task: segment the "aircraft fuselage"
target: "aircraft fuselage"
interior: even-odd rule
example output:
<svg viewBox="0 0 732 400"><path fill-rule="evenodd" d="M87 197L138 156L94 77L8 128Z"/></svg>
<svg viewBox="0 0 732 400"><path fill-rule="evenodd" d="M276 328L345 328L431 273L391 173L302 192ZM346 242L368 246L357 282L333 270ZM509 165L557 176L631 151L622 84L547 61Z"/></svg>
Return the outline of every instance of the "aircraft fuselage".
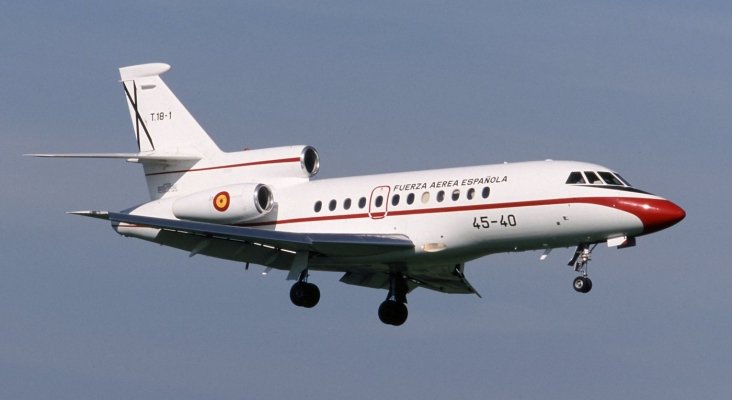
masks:
<svg viewBox="0 0 732 400"><path fill-rule="evenodd" d="M342 257L316 257L312 262L312 269L330 269L340 264L393 263L461 263L493 253L575 246L579 243L595 243L621 237L635 237L657 230L665 219L674 220L684 213L670 201L625 185L591 184L567 184L567 177L574 171L610 172L608 168L588 163L561 161L538 161L373 175L270 184L275 202L273 211L263 217L236 225L292 232L320 232L354 234L403 234L415 243L414 249L385 254ZM172 199L162 198L130 211L135 214L172 218ZM116 227L119 233L165 244L157 229L127 226ZM212 247L200 253L240 261L249 261L244 253ZM272 267L289 268L287 259L283 264ZM211 173L211 168L194 173ZM232 170L246 167L232 166Z"/></svg>

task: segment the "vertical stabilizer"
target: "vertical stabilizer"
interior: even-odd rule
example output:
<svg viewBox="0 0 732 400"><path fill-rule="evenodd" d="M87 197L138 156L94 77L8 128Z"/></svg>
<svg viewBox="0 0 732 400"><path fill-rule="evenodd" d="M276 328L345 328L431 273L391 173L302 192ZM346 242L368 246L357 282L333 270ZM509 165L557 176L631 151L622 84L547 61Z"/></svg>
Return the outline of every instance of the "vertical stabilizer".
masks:
<svg viewBox="0 0 732 400"><path fill-rule="evenodd" d="M140 152L156 152L168 154L180 154L204 157L215 155L221 152L218 147L162 80L159 76L169 70L171 66L161 63L151 63L120 68L120 74L135 134L137 145Z"/></svg>

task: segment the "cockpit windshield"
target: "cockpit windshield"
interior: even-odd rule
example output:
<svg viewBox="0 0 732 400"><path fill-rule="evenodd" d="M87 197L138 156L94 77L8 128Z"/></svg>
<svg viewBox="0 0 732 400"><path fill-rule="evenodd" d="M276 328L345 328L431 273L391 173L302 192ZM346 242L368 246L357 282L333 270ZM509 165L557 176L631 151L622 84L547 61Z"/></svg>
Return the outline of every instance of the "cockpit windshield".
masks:
<svg viewBox="0 0 732 400"><path fill-rule="evenodd" d="M609 172L598 172L598 173L605 183L611 185L617 185L622 186L623 184L620 180L611 173Z"/></svg>
<svg viewBox="0 0 732 400"><path fill-rule="evenodd" d="M629 187L632 187L632 185L624 178L619 174L618 173L614 173L615 176L624 184Z"/></svg>
<svg viewBox="0 0 732 400"><path fill-rule="evenodd" d="M581 172L575 171L570 174L566 182L568 184L585 184L586 182Z"/></svg>
<svg viewBox="0 0 732 400"><path fill-rule="evenodd" d="M575 185L580 184L603 185L618 186L631 187L631 185L617 173L606 171L572 171L569 175L565 183Z"/></svg>

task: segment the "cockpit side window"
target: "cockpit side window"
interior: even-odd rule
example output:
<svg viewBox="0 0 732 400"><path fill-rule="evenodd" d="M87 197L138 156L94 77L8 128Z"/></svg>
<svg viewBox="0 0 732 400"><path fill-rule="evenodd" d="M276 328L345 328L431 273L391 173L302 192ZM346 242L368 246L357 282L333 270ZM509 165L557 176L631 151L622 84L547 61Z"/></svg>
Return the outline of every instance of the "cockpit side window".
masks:
<svg viewBox="0 0 732 400"><path fill-rule="evenodd" d="M577 171L571 173L570 174L566 182L566 184L585 184L586 182L581 172Z"/></svg>
<svg viewBox="0 0 732 400"><path fill-rule="evenodd" d="M590 184L603 184L602 180L601 180L595 172L589 171L585 171L585 174Z"/></svg>
<svg viewBox="0 0 732 400"><path fill-rule="evenodd" d="M616 177L627 186L632 187L632 185L625 179L619 174L618 173L614 173L615 177Z"/></svg>
<svg viewBox="0 0 732 400"><path fill-rule="evenodd" d="M612 173L602 171L604 172L598 172L601 177L607 184L612 185L623 186L623 183L612 174Z"/></svg>

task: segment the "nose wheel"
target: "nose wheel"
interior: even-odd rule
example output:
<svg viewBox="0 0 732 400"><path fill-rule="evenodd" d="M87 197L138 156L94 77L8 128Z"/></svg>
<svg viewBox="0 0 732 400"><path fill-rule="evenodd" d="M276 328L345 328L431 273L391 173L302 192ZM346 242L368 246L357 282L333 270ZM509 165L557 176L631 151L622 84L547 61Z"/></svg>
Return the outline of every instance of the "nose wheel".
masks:
<svg viewBox="0 0 732 400"><path fill-rule="evenodd" d="M591 290L592 286L592 282L590 278L585 276L579 276L574 279L573 284L574 290L580 293L587 293Z"/></svg>

